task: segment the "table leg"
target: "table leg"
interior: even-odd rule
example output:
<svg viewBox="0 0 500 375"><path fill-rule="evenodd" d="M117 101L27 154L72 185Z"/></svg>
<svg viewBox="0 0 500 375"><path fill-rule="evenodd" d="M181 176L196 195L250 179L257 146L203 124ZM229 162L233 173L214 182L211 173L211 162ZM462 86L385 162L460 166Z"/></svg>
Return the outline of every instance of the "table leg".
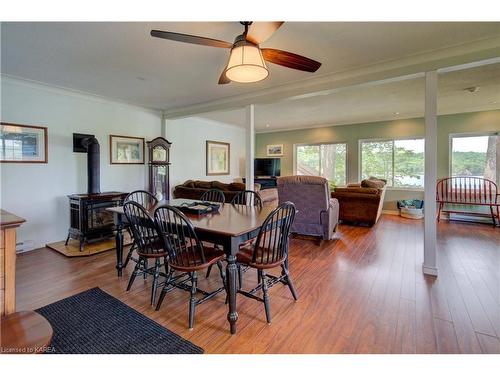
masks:
<svg viewBox="0 0 500 375"><path fill-rule="evenodd" d="M118 277L122 277L123 259L123 224L120 215L117 216L119 216L117 221L116 230L116 234L115 238L116 244L116 251L117 261L116 268L118 272Z"/></svg>
<svg viewBox="0 0 500 375"><path fill-rule="evenodd" d="M227 316L230 326L230 330L231 334L236 334L236 323L238 319L238 314L236 309L237 289L237 277L236 254L239 248L239 244L235 241L231 241L231 250L230 255L227 256L227 267L226 272L228 287L228 300L229 310Z"/></svg>

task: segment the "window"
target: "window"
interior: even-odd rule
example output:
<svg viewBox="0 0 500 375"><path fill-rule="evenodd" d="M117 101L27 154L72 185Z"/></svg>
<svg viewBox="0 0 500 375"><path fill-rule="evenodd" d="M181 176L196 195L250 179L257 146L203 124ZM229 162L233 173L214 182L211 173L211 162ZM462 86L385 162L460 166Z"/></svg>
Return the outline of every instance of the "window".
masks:
<svg viewBox="0 0 500 375"><path fill-rule="evenodd" d="M337 186L346 184L346 155L347 145L344 143L337 143L335 144L323 144L301 145L296 146L295 150L296 162L296 174L301 175L311 175L324 177Z"/></svg>
<svg viewBox="0 0 500 375"><path fill-rule="evenodd" d="M365 179L371 176L387 180L387 186L399 188L423 188L424 184L424 139L404 139L400 140L360 141L361 165L361 178Z"/></svg>
<svg viewBox="0 0 500 375"><path fill-rule="evenodd" d="M500 176L498 172L499 167L498 163L500 152L500 136L495 134L487 135L463 136L451 136L451 176L469 176L486 178L497 183Z"/></svg>

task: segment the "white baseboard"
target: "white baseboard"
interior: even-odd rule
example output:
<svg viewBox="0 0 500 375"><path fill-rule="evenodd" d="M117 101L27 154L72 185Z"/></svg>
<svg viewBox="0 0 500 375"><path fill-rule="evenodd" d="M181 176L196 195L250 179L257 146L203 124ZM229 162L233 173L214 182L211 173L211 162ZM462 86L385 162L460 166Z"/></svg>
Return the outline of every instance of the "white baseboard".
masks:
<svg viewBox="0 0 500 375"><path fill-rule="evenodd" d="M382 210L382 214L393 215L399 216L399 211L397 210Z"/></svg>
<svg viewBox="0 0 500 375"><path fill-rule="evenodd" d="M35 244L33 240L24 240L26 241L16 243L16 253L21 253L31 251L35 249L36 248Z"/></svg>
<svg viewBox="0 0 500 375"><path fill-rule="evenodd" d="M425 275L434 276L438 277L438 269L435 267L427 266L423 264L422 266L422 270Z"/></svg>

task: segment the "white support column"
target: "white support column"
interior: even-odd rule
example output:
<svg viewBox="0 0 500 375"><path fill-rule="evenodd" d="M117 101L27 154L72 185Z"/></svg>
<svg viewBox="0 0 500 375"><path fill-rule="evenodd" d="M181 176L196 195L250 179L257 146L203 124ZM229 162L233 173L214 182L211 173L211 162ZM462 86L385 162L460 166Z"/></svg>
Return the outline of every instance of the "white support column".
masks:
<svg viewBox="0 0 500 375"><path fill-rule="evenodd" d="M255 137L254 110L255 112L254 104L250 104L245 108L246 124L246 155L245 166L246 164L245 173L245 181L247 190L254 190L254 159Z"/></svg>
<svg viewBox="0 0 500 375"><path fill-rule="evenodd" d="M437 265L436 242L437 241L436 230L436 205L435 188L437 177L437 80L438 78L437 71L425 72L425 175L424 208L425 213L424 224L424 253L423 274L437 276L438 272Z"/></svg>
<svg viewBox="0 0 500 375"><path fill-rule="evenodd" d="M166 139L168 139L167 136L167 119L164 113L162 113L161 120L161 136Z"/></svg>

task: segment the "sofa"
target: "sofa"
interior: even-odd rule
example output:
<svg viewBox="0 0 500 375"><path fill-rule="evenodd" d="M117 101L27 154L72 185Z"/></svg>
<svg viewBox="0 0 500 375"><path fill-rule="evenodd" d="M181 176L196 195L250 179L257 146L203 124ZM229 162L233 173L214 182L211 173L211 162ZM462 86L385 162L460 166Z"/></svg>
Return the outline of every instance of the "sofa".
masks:
<svg viewBox="0 0 500 375"><path fill-rule="evenodd" d="M290 232L305 235L318 236L325 240L329 240L333 239L337 226L339 218L339 203L336 199L330 198L330 194L328 182L325 178L313 176L289 176L278 178L277 183L279 203L290 201L294 203L298 211Z"/></svg>
<svg viewBox="0 0 500 375"><path fill-rule="evenodd" d="M194 200L200 199L205 192L211 189L216 189L221 190L224 194L227 203L231 202L235 195L246 189L245 184L240 182L224 183L217 181L188 180L182 184L175 187L173 191L173 198L196 199ZM268 189L261 191L259 184L255 184L254 189L261 197L264 204L271 204L277 202L277 192L266 191L274 189Z"/></svg>
<svg viewBox="0 0 500 375"><path fill-rule="evenodd" d="M340 207L339 218L342 223L363 224L370 226L376 224L382 212L382 208L384 200L386 188L386 181L381 179L371 177L358 183L347 184L347 187L338 187L331 193L331 197L338 200Z"/></svg>

